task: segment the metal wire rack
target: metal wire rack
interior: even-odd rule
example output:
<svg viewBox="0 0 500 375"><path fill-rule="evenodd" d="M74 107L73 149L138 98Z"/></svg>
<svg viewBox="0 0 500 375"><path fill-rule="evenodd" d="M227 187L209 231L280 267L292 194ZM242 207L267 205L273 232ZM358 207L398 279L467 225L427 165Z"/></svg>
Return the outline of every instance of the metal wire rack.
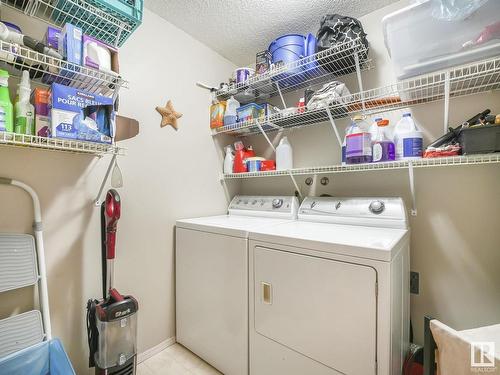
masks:
<svg viewBox="0 0 500 375"><path fill-rule="evenodd" d="M500 163L500 153L491 153L493 154L470 155L436 158L426 158L410 161L401 161L346 165L335 165L315 167L299 168L287 170L255 172L226 174L222 175L225 180L234 179L242 179L268 177L309 175L320 174L326 174L365 171L405 169L412 167L416 168L437 167L441 167L461 165L472 165L483 164Z"/></svg>
<svg viewBox="0 0 500 375"><path fill-rule="evenodd" d="M30 71L30 77L35 78L40 83L48 85L53 82L55 82L81 89L96 94L111 96L121 87L128 88L128 82L117 75L107 73L91 68L78 65L37 52L27 48L6 42L0 40L0 60L2 67L7 69L12 74L19 77L24 69Z"/></svg>
<svg viewBox="0 0 500 375"><path fill-rule="evenodd" d="M302 108L297 108L295 113L285 116L281 112L267 117L233 124L212 130L214 135L228 133L239 136L246 136L256 134L262 131L269 132L290 128L296 128L320 123L329 120L329 111L333 119L340 119L356 113L362 113L367 115L394 110L445 99L447 92L449 97L456 97L475 94L500 89L500 57L491 59L402 81L386 86L360 92L342 97L327 107L310 110Z"/></svg>
<svg viewBox="0 0 500 375"><path fill-rule="evenodd" d="M47 150L85 154L92 154L98 156L106 154L125 155L125 149L113 145L87 142L65 139L40 137L40 136L27 135L5 132L0 132L0 145L3 145L17 147L24 147Z"/></svg>
<svg viewBox="0 0 500 375"><path fill-rule="evenodd" d="M268 71L262 74L257 74L251 77L247 81L240 83L231 83L227 89L220 89L216 93L219 100L225 100L232 96L241 103L263 100L273 96L330 80L340 76L355 72L358 64L361 71L370 69L373 65L368 56L368 50L359 39L355 41L343 43L315 54L290 63L274 66Z"/></svg>
<svg viewBox="0 0 500 375"><path fill-rule="evenodd" d="M83 0L3 0L1 4L22 12L27 15L58 27L63 27L65 23L70 23L81 27L85 34L91 35L104 42L112 46L121 46L124 41L135 29L138 26L117 14L110 12L93 5L89 1Z"/></svg>

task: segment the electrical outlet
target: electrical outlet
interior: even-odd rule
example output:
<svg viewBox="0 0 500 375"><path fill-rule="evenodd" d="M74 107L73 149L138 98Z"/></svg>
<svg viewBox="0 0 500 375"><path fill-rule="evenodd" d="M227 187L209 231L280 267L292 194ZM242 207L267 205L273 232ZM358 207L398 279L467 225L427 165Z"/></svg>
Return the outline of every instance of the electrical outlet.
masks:
<svg viewBox="0 0 500 375"><path fill-rule="evenodd" d="M410 293L413 294L419 294L419 274L420 273L411 271L410 274Z"/></svg>

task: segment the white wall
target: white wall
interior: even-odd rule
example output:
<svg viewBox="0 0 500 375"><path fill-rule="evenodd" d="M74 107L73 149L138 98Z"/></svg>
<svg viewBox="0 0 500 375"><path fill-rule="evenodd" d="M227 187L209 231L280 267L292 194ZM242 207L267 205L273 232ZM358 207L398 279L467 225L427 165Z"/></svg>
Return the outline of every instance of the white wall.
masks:
<svg viewBox="0 0 500 375"><path fill-rule="evenodd" d="M118 224L117 255L115 270L115 284L120 291L134 295L139 302L138 350L142 352L175 335L174 274L174 224L176 219L224 212L227 206L224 190L218 180L219 164L208 126L209 94L195 86L196 80L216 84L227 78L225 73L234 70L234 65L156 15L146 10L143 24L120 51L120 66L122 75L130 81L130 90L123 90L120 99L120 114L138 119L140 123L140 135L122 143L129 153L118 160L124 179L124 188L120 189L122 200L122 216ZM61 338L78 373L86 373L88 356L85 326L85 306L88 298L99 297L101 290L99 212L92 204L110 158L100 159L89 156L0 147L0 175L18 179L32 185L40 196L43 210L50 303L54 335ZM22 191L0 186L0 232L30 232L32 212L28 198ZM27 288L19 292L11 292L0 296L0 319L15 311L24 311L30 308L33 289ZM177 133L170 127L159 129L160 117L155 110L156 106L165 104L168 99L172 100L176 109L183 114ZM42 37L42 25L2 8L3 19L19 24L25 32L37 37Z"/></svg>
<svg viewBox="0 0 500 375"><path fill-rule="evenodd" d="M500 217L500 164L490 165L424 169L415 170L418 216L410 218L411 233L411 269L420 273L420 294L411 297L412 315L417 342L422 343L423 315L428 314L438 318L457 329L461 329L500 322L500 233L497 228ZM331 182L325 188L318 183L312 190L303 183L307 176L297 178L302 190L308 195L329 194L339 196L402 196L410 209L411 205L407 170L335 174L328 176ZM288 136L293 147L295 167L315 166L338 164L340 159L340 149L330 124L326 123L321 125L292 131ZM376 68L363 74L365 90L395 82L390 61L383 42L381 17L405 5L408 1L402 1L360 18L370 41L370 55L374 60ZM450 113L450 125L456 126L487 107L494 113L500 113L500 92L452 99ZM427 143L434 140L443 133L443 102L414 107L412 111L414 116L422 125ZM281 178L247 180L243 185L242 194L293 194L294 188L290 178ZM254 145L261 154L269 154L269 148L261 136L250 137L245 143ZM349 76L345 81L352 92L358 91L356 80ZM402 115L400 111L384 115L394 123ZM337 121L338 129L343 130L348 124L347 120ZM294 105L299 95L289 95L289 105Z"/></svg>

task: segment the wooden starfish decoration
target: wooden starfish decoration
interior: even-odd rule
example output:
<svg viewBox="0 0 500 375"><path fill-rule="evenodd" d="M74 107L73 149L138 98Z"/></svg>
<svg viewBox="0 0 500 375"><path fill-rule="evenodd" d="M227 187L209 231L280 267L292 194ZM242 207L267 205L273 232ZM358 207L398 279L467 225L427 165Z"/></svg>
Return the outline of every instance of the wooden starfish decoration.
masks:
<svg viewBox="0 0 500 375"><path fill-rule="evenodd" d="M176 112L170 99L168 101L165 107L161 107L157 106L156 110L162 117L161 126L162 128L168 125L172 126L175 130L178 130L177 120L182 117L182 113L178 112Z"/></svg>

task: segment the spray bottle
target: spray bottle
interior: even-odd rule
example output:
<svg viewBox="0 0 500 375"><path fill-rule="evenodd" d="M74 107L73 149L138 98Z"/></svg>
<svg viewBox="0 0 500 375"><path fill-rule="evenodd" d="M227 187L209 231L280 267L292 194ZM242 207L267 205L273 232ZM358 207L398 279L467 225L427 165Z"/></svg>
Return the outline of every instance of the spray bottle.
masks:
<svg viewBox="0 0 500 375"><path fill-rule="evenodd" d="M26 70L24 70L22 76L21 82L18 86L18 91L17 100L15 104L15 127L14 131L19 134L35 135L34 120L34 106L30 102L31 87L30 83L29 72Z"/></svg>
<svg viewBox="0 0 500 375"><path fill-rule="evenodd" d="M13 119L13 107L10 98L8 86L8 81L9 75L7 71L0 69L0 131L10 132L14 132Z"/></svg>

